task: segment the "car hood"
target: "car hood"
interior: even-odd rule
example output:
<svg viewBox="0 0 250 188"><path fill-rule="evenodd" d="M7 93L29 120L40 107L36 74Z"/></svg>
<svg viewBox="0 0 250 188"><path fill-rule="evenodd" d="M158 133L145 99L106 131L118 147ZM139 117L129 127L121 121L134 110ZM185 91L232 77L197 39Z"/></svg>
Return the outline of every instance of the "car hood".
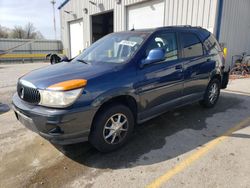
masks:
<svg viewBox="0 0 250 188"><path fill-rule="evenodd" d="M84 79L88 80L92 78L108 72L114 71L114 66L110 65L105 65L89 64L79 63L63 62L58 64L52 65L42 68L35 70L27 74L20 78L22 80L29 82L37 88L42 89L44 89L54 84L65 81L75 79Z"/></svg>

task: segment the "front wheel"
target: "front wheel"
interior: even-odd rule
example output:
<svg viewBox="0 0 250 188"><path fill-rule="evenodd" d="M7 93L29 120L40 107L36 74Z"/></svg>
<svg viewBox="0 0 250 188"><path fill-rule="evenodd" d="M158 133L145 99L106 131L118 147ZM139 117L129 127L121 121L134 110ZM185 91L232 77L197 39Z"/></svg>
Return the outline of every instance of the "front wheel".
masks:
<svg viewBox="0 0 250 188"><path fill-rule="evenodd" d="M200 101L200 104L205 107L207 108L211 108L215 106L219 98L220 92L220 87L221 85L219 80L215 78L216 79L212 79L208 85L207 89L206 90L205 94L202 101Z"/></svg>
<svg viewBox="0 0 250 188"><path fill-rule="evenodd" d="M126 143L131 135L134 127L134 117L130 109L126 106L119 104L113 104L115 105L110 105L106 107L98 113L93 123L92 131L91 132L89 138L90 143L97 149L102 152L108 152L117 149Z"/></svg>

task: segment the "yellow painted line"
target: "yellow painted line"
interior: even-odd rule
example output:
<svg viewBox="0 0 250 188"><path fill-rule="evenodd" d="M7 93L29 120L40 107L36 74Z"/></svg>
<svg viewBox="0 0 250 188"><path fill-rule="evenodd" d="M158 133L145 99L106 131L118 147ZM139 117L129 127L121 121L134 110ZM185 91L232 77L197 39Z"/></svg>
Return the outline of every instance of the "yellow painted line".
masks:
<svg viewBox="0 0 250 188"><path fill-rule="evenodd" d="M6 59L10 58L8 59L15 58L45 58L47 54L2 54L1 56L0 54L0 58L4 58ZM62 54L57 54L60 55Z"/></svg>
<svg viewBox="0 0 250 188"><path fill-rule="evenodd" d="M250 93L248 92L236 91L238 90L231 90L227 89L220 92L227 93L236 94L241 95L250 96Z"/></svg>
<svg viewBox="0 0 250 188"><path fill-rule="evenodd" d="M145 187L150 188L157 188L161 186L177 174L179 173L188 167L197 160L204 155L210 150L212 149L221 142L227 138L234 132L246 126L247 123L250 123L250 117L249 117L239 123L232 128L227 131L223 134L222 135L206 144L198 150L179 163L164 174L156 179L148 185Z"/></svg>
<svg viewBox="0 0 250 188"><path fill-rule="evenodd" d="M38 57L41 58L39 57L45 58L47 54L3 54L5 55L0 55L0 58L34 58Z"/></svg>

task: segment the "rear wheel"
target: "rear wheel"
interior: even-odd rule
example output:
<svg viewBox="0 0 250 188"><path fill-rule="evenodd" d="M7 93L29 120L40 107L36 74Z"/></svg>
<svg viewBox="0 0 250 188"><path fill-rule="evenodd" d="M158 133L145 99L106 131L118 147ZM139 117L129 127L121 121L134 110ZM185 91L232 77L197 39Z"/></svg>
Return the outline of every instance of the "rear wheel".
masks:
<svg viewBox="0 0 250 188"><path fill-rule="evenodd" d="M101 110L97 115L93 123L93 127L89 138L90 143L97 149L102 152L108 152L117 149L126 143L131 135L134 127L134 117L130 109L126 106L119 104L113 104L115 105L110 105Z"/></svg>
<svg viewBox="0 0 250 188"><path fill-rule="evenodd" d="M203 100L201 101L200 102L201 105L207 108L211 108L215 106L219 98L220 92L220 82L219 80L215 78L216 79L212 79L208 85L208 86L205 93Z"/></svg>

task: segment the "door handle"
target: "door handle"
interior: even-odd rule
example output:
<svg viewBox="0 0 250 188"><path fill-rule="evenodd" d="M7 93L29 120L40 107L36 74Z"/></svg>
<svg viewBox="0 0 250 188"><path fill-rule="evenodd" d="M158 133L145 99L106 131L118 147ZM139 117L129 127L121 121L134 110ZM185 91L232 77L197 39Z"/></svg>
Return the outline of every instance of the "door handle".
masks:
<svg viewBox="0 0 250 188"><path fill-rule="evenodd" d="M177 70L182 70L182 65L176 65L175 68Z"/></svg>

